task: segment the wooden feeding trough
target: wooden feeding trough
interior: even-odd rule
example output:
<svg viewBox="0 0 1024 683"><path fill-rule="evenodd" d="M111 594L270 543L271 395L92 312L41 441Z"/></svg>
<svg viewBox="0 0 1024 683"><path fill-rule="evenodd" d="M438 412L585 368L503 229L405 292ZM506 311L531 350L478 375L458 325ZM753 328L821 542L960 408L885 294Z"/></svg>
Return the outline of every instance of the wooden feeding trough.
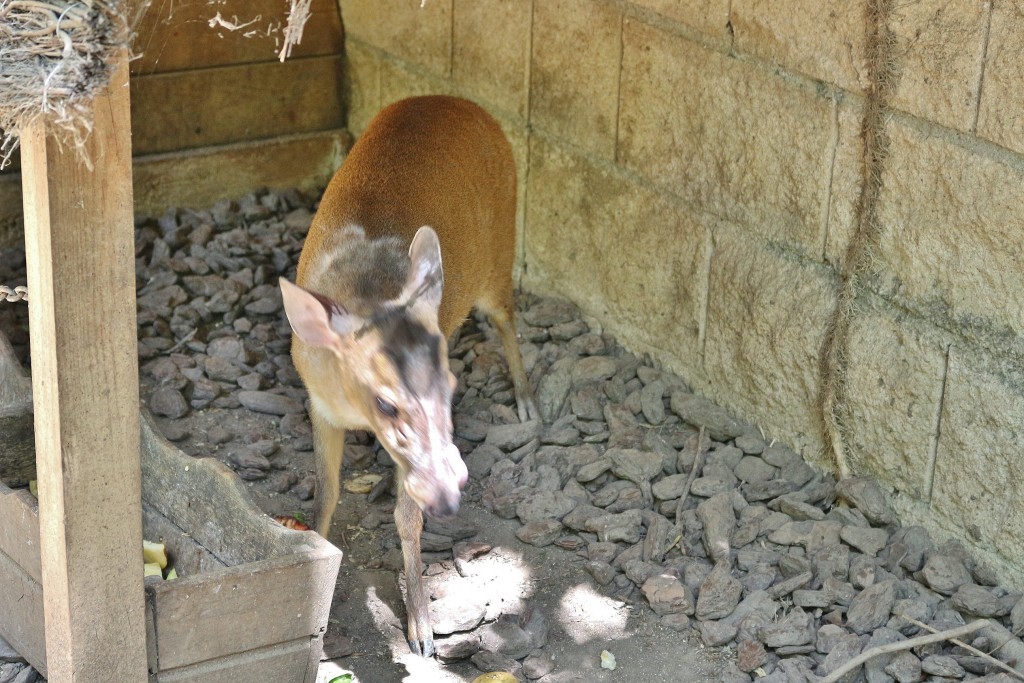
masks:
<svg viewBox="0 0 1024 683"><path fill-rule="evenodd" d="M162 438L149 416L141 419L142 509L144 537L163 540L180 579L169 582L153 577L145 582L145 622L136 626L146 634L146 653L150 681L218 681L261 680L310 682L315 679L341 552L315 533L287 530L254 507L234 473L214 459L193 459ZM26 402L27 386L19 389L19 372L0 335L0 380L6 376L6 389L0 388L0 430L0 517L5 522L0 530L0 632L39 672L47 673L47 663L37 501L25 487L35 477L31 401ZM141 548L134 563L141 573Z"/></svg>

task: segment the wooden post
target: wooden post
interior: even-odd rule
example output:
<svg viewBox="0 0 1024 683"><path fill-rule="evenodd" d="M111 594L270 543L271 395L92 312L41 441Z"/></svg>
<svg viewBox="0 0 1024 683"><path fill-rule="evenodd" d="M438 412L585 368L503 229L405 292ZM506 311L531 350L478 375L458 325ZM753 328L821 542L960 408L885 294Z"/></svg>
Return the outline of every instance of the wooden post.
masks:
<svg viewBox="0 0 1024 683"><path fill-rule="evenodd" d="M130 122L127 54L119 56L108 90L94 101L94 126L85 149L95 168L90 171L67 144L63 150L40 122L26 127L21 137L33 387L40 516L40 535L48 672L50 682L142 682L147 678L141 548L141 491Z"/></svg>

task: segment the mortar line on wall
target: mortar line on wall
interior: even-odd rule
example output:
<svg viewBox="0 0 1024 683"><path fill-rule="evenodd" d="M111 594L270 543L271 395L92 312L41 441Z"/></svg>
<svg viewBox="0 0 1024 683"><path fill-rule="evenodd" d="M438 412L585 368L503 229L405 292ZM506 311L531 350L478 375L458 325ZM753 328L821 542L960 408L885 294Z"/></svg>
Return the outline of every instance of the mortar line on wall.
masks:
<svg viewBox="0 0 1024 683"><path fill-rule="evenodd" d="M940 382L940 390L934 417L932 432L930 436L928 464L926 469L924 486L925 492L925 501L930 505L933 494L935 471L937 464L939 442L941 435L942 414L945 402L951 349L951 345L947 345Z"/></svg>
<svg viewBox="0 0 1024 683"><path fill-rule="evenodd" d="M698 355L702 369L704 364L708 311L710 300L710 275L711 265L714 249L714 241L711 227L704 227L704 256L701 275L701 290L700 312L698 320Z"/></svg>
<svg viewBox="0 0 1024 683"><path fill-rule="evenodd" d="M834 94L832 98L831 125L829 153L826 166L825 193L821 208L819 243L819 255L822 262L826 262L827 258L826 254L829 236L830 224L830 213L835 167L835 163L839 141L839 104L838 99Z"/></svg>
<svg viewBox="0 0 1024 683"><path fill-rule="evenodd" d="M984 80L990 39L993 8L993 3L990 1L985 3L987 10L986 20L982 38L982 47L978 72L978 87L977 96L974 103L974 108L970 130L973 134L977 132L978 123L980 115L980 109L984 85Z"/></svg>
<svg viewBox="0 0 1024 683"><path fill-rule="evenodd" d="M449 0L449 56L448 60L446 78L450 81L454 83L454 64L455 42L455 0Z"/></svg>
<svg viewBox="0 0 1024 683"><path fill-rule="evenodd" d="M615 101L616 105L614 132L613 157L613 161L617 164L619 161L619 134L623 69L624 47L624 33L625 13L620 10L619 43L618 68L618 75L616 85Z"/></svg>

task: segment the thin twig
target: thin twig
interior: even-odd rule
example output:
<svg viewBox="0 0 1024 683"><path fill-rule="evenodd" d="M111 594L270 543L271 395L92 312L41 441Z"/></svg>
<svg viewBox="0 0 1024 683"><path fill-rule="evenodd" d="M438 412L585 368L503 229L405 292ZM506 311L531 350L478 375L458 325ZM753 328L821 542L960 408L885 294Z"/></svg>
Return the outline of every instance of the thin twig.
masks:
<svg viewBox="0 0 1024 683"><path fill-rule="evenodd" d="M186 345L197 333L197 329L194 328L186 335L174 345L168 349L165 353L166 355L170 355Z"/></svg>
<svg viewBox="0 0 1024 683"><path fill-rule="evenodd" d="M1024 675L991 655L959 640L950 638L950 642L984 659L999 668L1019 679L1024 681ZM937 633L937 630L926 624L902 613L894 612L893 615L905 620L909 623L933 633ZM993 652L1001 648L1005 642L993 650Z"/></svg>
<svg viewBox="0 0 1024 683"><path fill-rule="evenodd" d="M957 628L874 647L867 650L845 663L826 677L820 679L818 683L836 683L846 674L874 658L884 654L909 650L919 646L951 639L971 633L990 625L989 620L983 619Z"/></svg>
<svg viewBox="0 0 1024 683"><path fill-rule="evenodd" d="M710 444L705 445L705 428L701 426L697 437L696 452L692 466L676 508L676 525L681 524L683 511L688 498L692 483L703 468L707 449Z"/></svg>

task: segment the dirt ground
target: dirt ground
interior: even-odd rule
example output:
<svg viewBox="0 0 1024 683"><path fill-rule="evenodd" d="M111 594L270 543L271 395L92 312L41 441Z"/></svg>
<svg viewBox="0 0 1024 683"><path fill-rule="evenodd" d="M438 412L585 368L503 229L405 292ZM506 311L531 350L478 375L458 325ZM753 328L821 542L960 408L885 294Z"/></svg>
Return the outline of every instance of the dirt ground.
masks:
<svg viewBox="0 0 1024 683"><path fill-rule="evenodd" d="M583 559L554 546L538 548L521 543L514 534L518 522L499 519L473 501L463 506L458 516L481 529L475 539L494 546L490 552L470 562L467 597L485 594L492 611L517 612L525 602L542 611L549 623L549 636L543 651L554 659L554 671L541 680L547 682L636 680L648 683L715 682L726 652L702 647L698 637L664 628L648 608L624 604L599 592L591 576L583 569ZM345 552L332 609L327 640L329 649L338 636L348 637L355 652L350 656L321 664L319 683L325 683L342 672L351 671L361 683L421 682L469 682L482 673L467 660L448 664L416 657L408 651L400 619L405 615L398 580L394 570L369 568L379 556L379 539L373 531L347 530L343 541L339 530L355 527L370 507L361 495L344 495L330 540ZM615 671L600 668L602 649L616 656ZM457 573L450 569L440 580L459 581Z"/></svg>

